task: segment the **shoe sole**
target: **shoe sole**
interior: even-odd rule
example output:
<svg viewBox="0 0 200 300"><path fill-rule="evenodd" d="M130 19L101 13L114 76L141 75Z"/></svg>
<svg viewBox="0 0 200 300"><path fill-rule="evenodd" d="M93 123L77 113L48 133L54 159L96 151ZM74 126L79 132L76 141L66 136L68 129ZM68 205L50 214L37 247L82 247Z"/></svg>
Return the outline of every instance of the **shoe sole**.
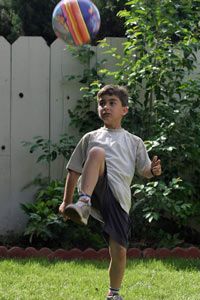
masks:
<svg viewBox="0 0 200 300"><path fill-rule="evenodd" d="M86 220L82 218L81 217L78 211L73 207L66 207L65 211L65 215L71 220L76 223L80 225L87 225L87 220Z"/></svg>

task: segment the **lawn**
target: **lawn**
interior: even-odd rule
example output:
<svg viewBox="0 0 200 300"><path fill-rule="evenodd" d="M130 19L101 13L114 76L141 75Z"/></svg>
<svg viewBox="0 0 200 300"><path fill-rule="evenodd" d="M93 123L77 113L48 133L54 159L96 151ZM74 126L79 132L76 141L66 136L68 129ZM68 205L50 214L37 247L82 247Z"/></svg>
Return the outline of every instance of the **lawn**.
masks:
<svg viewBox="0 0 200 300"><path fill-rule="evenodd" d="M67 300L104 300L108 285L108 279L107 275L108 261L101 262L95 261L58 261L50 262L47 260L38 260L34 259L28 260L6 260L0 260L0 299L3 300ZM160 300L164 299L171 300L196 300L200 299L200 260L167 259L165 260L129 260L127 264L127 268L121 292L125 300Z"/></svg>

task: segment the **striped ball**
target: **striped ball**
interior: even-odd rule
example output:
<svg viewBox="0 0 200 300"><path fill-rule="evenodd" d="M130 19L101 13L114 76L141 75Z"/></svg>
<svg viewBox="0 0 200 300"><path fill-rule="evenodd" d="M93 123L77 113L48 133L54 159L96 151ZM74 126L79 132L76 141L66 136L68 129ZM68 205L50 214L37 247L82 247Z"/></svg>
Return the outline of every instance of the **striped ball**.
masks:
<svg viewBox="0 0 200 300"><path fill-rule="evenodd" d="M53 12L52 19L52 23L53 29L57 37L61 39L69 44L73 44L77 46L90 43L93 38L95 37L99 30L100 26L100 15L98 10L96 6L89 0L61 0L56 6Z"/></svg>

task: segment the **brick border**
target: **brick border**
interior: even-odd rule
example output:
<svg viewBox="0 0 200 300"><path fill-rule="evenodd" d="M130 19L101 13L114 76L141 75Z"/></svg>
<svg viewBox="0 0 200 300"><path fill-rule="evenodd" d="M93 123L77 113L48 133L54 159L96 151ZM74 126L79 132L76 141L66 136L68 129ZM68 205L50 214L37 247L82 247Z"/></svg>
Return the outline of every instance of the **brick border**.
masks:
<svg viewBox="0 0 200 300"><path fill-rule="evenodd" d="M39 250L33 247L22 248L17 246L8 249L4 246L0 246L0 258L16 258L20 259L25 258L46 258L50 260L56 259L63 260L81 259L94 260L100 260L109 259L109 253L107 248L103 248L97 251L91 248L89 248L83 251L79 249L75 248L70 250L58 249L54 251L48 248L43 248L39 249ZM159 249L148 248L141 250L137 248L132 248L128 249L127 253L127 257L131 259L139 259L143 258L147 259L152 258L162 259L169 258L177 258L200 259L200 249L196 247L183 248L179 247L176 247L172 249L164 248L157 248Z"/></svg>

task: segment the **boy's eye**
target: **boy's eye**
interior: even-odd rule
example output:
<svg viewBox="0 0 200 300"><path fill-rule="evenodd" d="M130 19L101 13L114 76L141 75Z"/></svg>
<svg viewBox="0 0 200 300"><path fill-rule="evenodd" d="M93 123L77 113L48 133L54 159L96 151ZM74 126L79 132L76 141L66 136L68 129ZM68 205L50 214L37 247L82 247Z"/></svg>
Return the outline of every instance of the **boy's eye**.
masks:
<svg viewBox="0 0 200 300"><path fill-rule="evenodd" d="M103 107L105 104L105 102L104 101L100 101L99 104L99 106Z"/></svg>
<svg viewBox="0 0 200 300"><path fill-rule="evenodd" d="M112 100L108 102L103 101L99 101L99 106L104 107L105 105L114 106L116 103L116 101Z"/></svg>

